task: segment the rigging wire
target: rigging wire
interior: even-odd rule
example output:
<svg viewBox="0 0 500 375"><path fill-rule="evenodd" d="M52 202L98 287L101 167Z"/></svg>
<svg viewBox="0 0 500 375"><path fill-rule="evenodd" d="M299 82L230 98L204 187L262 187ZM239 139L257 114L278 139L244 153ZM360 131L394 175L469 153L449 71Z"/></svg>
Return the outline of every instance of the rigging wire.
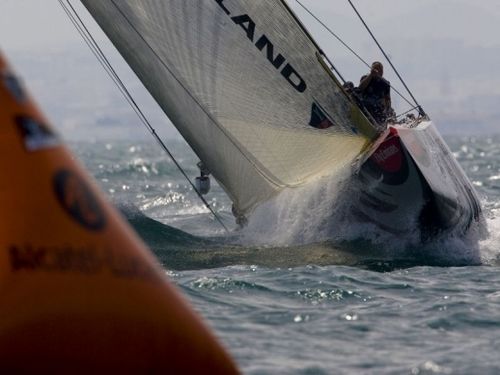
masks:
<svg viewBox="0 0 500 375"><path fill-rule="evenodd" d="M347 49L365 65L369 68L372 66L367 62L342 39L317 16L299 0L295 0L299 5L301 7L312 17L329 33L334 37ZM411 106L414 107L414 104L409 100L395 88L391 86L394 92L399 96ZM412 108L409 112L413 110L416 108Z"/></svg>
<svg viewBox="0 0 500 375"><path fill-rule="evenodd" d="M211 112L200 102L176 73L172 69L160 55L158 52L150 43L127 15L121 7L117 5L115 0L107 0L113 4L116 9L127 22L132 30L134 30L137 35L147 47L161 65L170 73L172 77L193 101L206 115L215 126L222 132L229 142L231 142L234 146L249 163L260 173L260 169L252 159L233 138L225 127L221 125ZM290 185L283 185L264 175L261 175L266 179L268 183L278 187L288 186Z"/></svg>
<svg viewBox="0 0 500 375"><path fill-rule="evenodd" d="M401 114L396 115L396 118L399 118L415 110L418 110L419 107L417 106L413 106L413 107L404 112L400 113Z"/></svg>
<svg viewBox="0 0 500 375"><path fill-rule="evenodd" d="M77 12L69 0L66 0L67 6L63 0L58 0L63 9L76 29L108 75L112 80L143 124L153 136L160 146L168 155L181 173L185 178L209 211L229 234L229 230L207 201L198 190L182 167L167 147L147 118L142 111L111 64Z"/></svg>
<svg viewBox="0 0 500 375"><path fill-rule="evenodd" d="M347 0L361 21L372 38L394 71L409 94L413 100L421 116L426 116L425 112L416 99L400 74L383 48L378 41L367 24L366 23L351 0Z"/></svg>
<svg viewBox="0 0 500 375"><path fill-rule="evenodd" d="M370 65L357 53L334 32L318 17L299 0L294 0L310 15L326 30L333 36L346 48L353 54L363 63L368 67L370 67Z"/></svg>
<svg viewBox="0 0 500 375"><path fill-rule="evenodd" d="M340 72L335 66L328 56L324 52L320 46L319 46L306 28L303 24L301 20L297 17L295 13L290 7L285 0L281 0L282 5L286 8L289 13L294 19L298 25L309 39L315 46L318 50L319 54L330 64L330 69L333 69L338 76L341 80L344 85L346 82Z"/></svg>

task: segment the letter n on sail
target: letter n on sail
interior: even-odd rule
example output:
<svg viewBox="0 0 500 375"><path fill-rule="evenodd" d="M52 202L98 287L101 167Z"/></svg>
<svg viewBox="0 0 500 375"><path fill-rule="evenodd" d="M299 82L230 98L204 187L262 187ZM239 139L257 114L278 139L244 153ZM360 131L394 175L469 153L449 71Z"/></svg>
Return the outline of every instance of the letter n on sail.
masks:
<svg viewBox="0 0 500 375"><path fill-rule="evenodd" d="M320 129L325 129L330 127L334 125L333 123L328 117L325 112L318 103L314 102L313 101L311 112L311 118L309 124L311 126Z"/></svg>

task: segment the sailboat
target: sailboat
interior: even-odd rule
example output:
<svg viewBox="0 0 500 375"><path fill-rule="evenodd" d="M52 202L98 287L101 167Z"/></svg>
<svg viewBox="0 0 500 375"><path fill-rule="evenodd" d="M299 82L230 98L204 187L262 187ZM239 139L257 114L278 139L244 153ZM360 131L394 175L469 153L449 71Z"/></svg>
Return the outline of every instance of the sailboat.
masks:
<svg viewBox="0 0 500 375"><path fill-rule="evenodd" d="M370 222L391 233L403 234L413 230L416 221L424 239L445 232L466 232L473 223L481 220L481 209L473 187L428 116L422 113L409 122L389 124L381 130L346 91L333 65L285 0L139 0L116 1L80 0L85 6L202 162L204 175L212 174L233 202L233 212L240 223L246 221L257 207L286 191L310 184L322 178L338 179L346 169L362 188L353 205L353 213L360 220Z"/></svg>

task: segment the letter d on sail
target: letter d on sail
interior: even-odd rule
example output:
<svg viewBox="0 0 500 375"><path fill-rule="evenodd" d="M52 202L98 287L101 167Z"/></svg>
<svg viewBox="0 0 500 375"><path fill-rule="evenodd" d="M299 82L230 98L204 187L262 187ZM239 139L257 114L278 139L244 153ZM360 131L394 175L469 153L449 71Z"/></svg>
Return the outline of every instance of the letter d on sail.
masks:
<svg viewBox="0 0 500 375"><path fill-rule="evenodd" d="M281 73L294 88L301 93L305 91L307 87L306 83L293 67L289 64L288 64L282 69Z"/></svg>

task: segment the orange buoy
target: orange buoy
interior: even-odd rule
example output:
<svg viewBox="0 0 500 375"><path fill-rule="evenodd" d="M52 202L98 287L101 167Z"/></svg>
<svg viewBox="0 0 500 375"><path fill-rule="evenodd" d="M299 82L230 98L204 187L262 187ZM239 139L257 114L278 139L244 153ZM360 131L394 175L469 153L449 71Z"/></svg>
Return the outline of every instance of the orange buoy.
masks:
<svg viewBox="0 0 500 375"><path fill-rule="evenodd" d="M0 184L0 372L75 373L113 372L118 373L238 373L234 363L205 325L168 281L158 262L99 191L80 165L76 163L20 84L0 53L0 169L3 173Z"/></svg>

